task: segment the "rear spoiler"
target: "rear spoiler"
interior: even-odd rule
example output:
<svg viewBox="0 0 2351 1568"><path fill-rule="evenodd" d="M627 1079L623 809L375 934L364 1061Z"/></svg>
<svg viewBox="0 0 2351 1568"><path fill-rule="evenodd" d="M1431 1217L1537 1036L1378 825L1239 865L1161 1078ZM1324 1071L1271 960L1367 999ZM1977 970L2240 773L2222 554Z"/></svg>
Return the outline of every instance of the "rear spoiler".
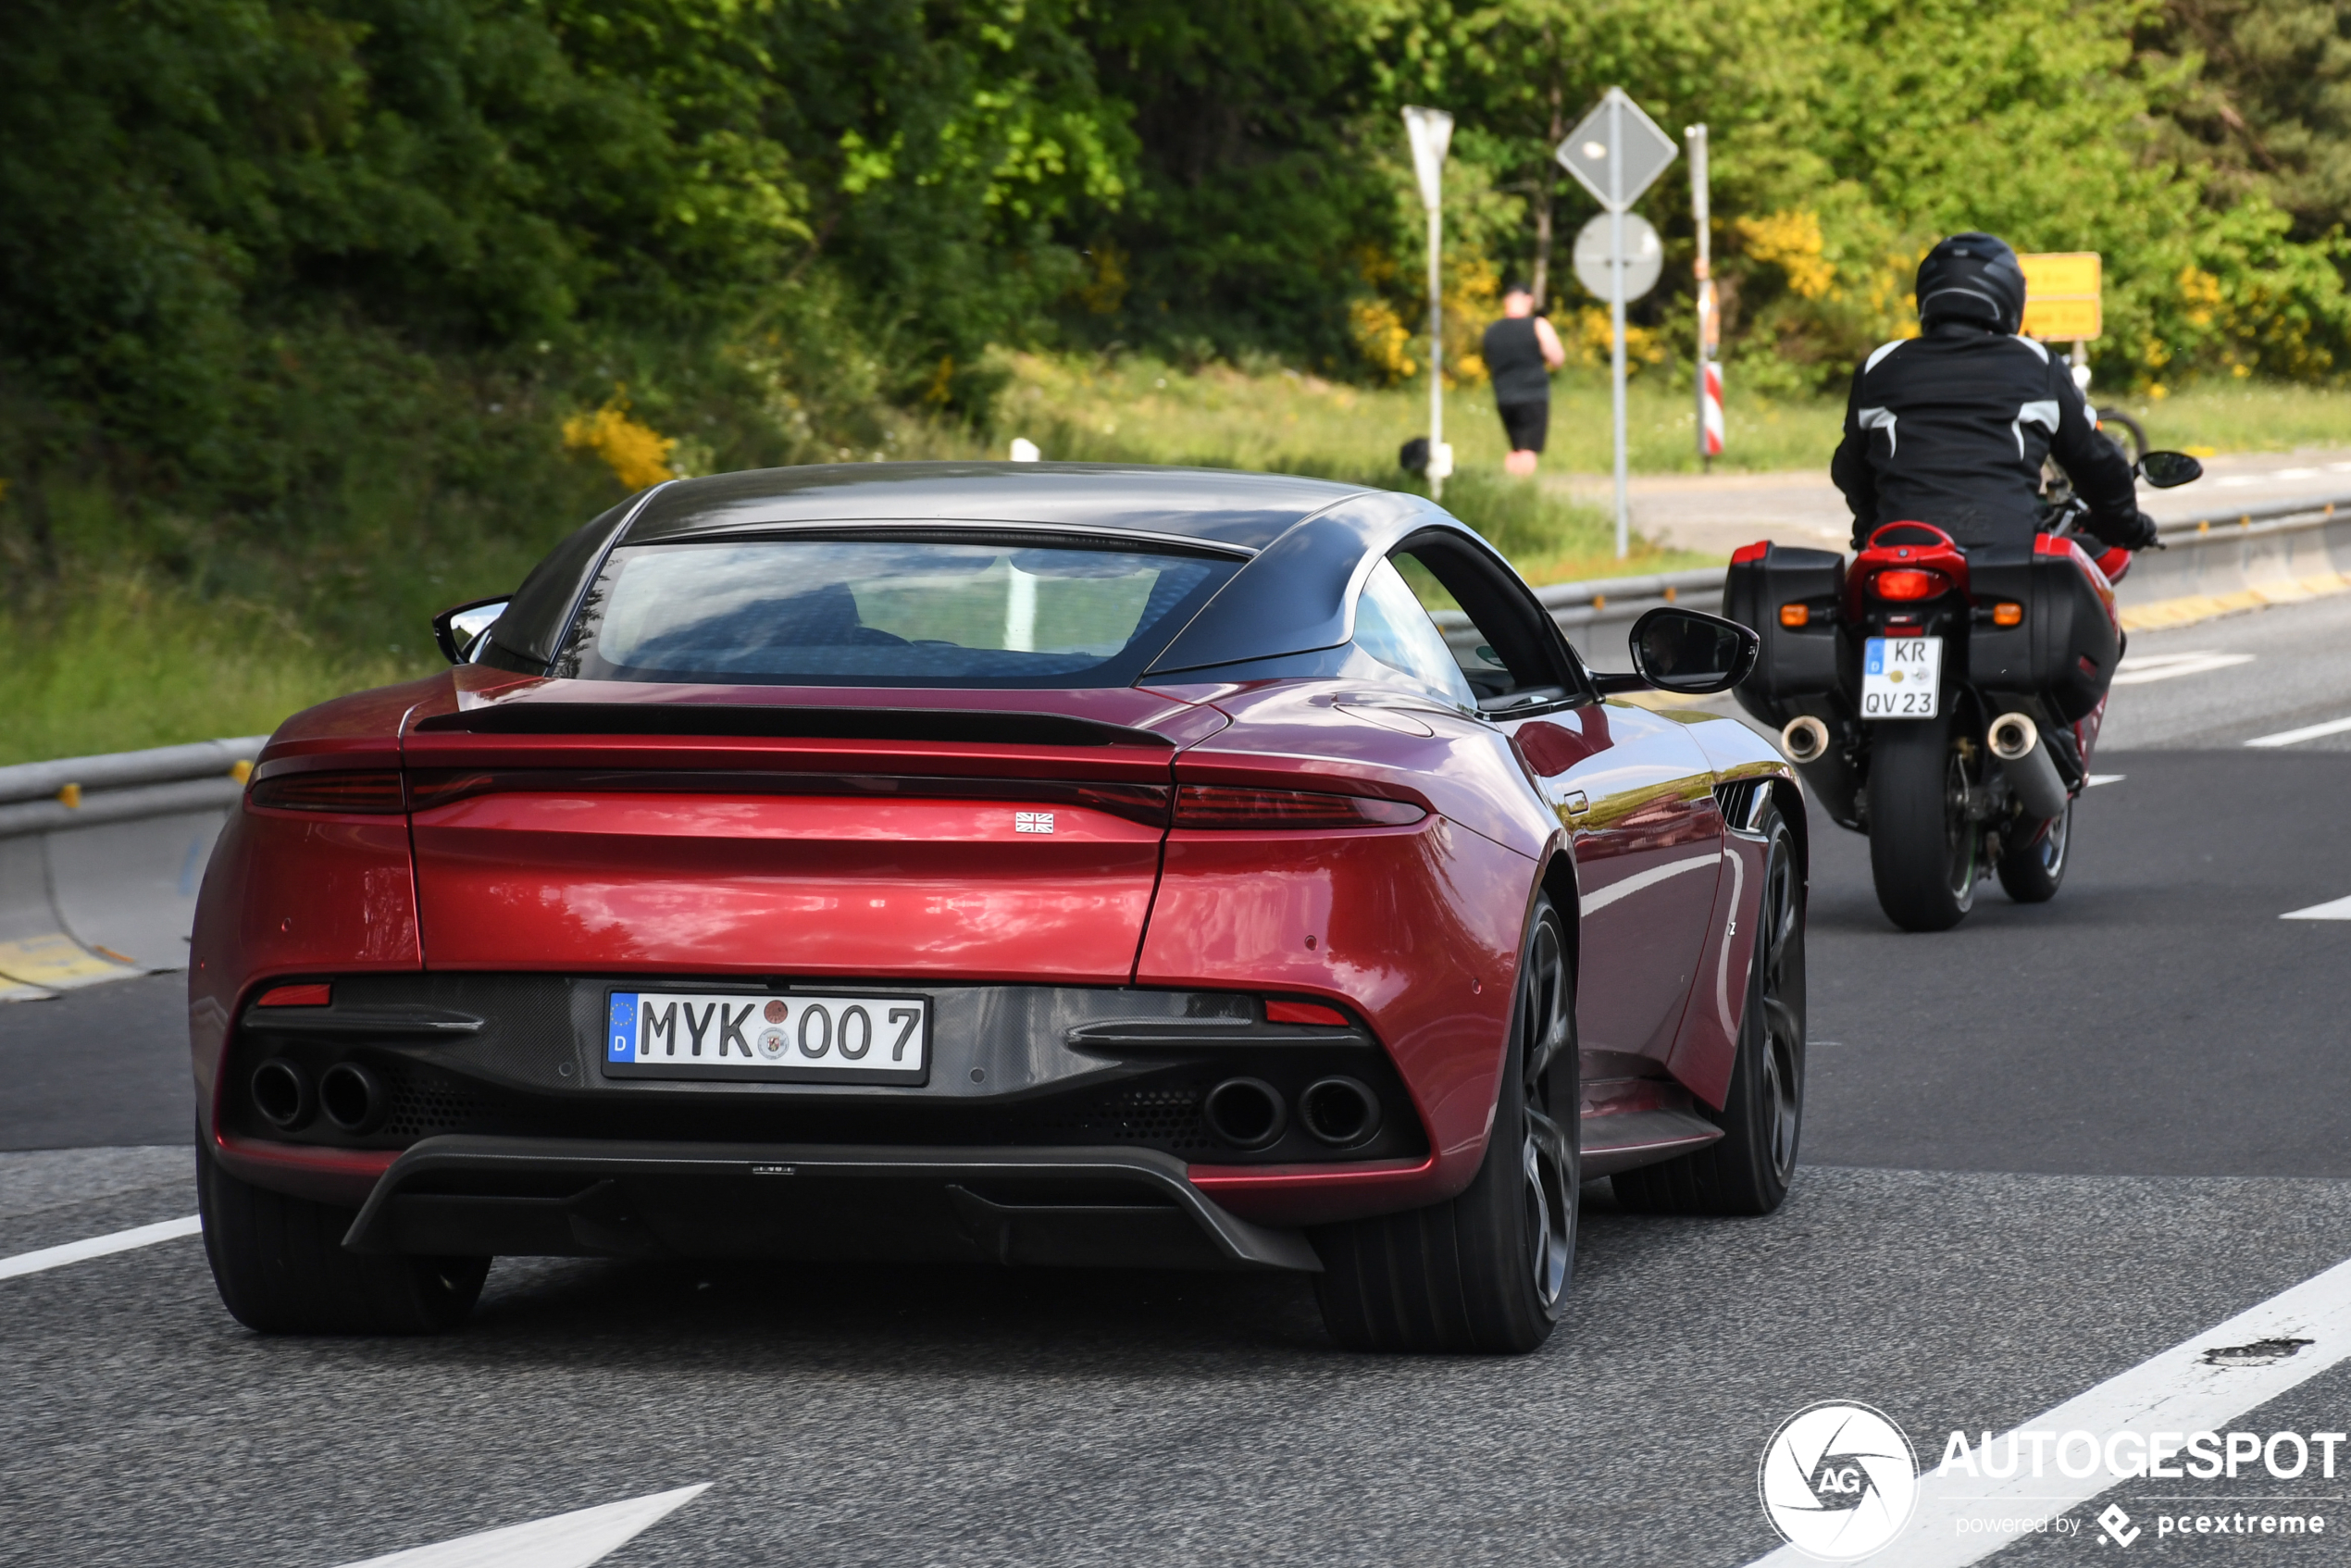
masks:
<svg viewBox="0 0 2351 1568"><path fill-rule="evenodd" d="M1153 731L1062 715L985 710L652 703L626 703L525 702L491 704L417 721L417 731L510 735L646 735L689 737L763 737L829 740L961 742L1062 747L1148 746L1174 751L1175 741Z"/></svg>

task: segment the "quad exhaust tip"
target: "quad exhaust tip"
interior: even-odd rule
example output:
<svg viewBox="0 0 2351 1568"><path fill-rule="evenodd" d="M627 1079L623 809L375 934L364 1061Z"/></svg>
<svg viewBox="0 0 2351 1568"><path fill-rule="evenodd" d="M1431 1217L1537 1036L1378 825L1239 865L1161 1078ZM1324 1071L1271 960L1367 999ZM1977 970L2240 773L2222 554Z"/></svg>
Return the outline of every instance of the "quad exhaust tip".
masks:
<svg viewBox="0 0 2351 1568"><path fill-rule="evenodd" d="M319 1081L318 1102L330 1121L348 1135L362 1136L374 1130L381 1122L387 1107L387 1097L379 1078L367 1067L345 1061L330 1067Z"/></svg>
<svg viewBox="0 0 2351 1568"><path fill-rule="evenodd" d="M1819 717L1807 715L1790 720L1781 731L1780 741L1783 752L1792 761L1799 765L1814 762L1825 755L1830 746L1831 737L1828 728Z"/></svg>
<svg viewBox="0 0 2351 1568"><path fill-rule="evenodd" d="M1279 1092L1264 1081L1248 1076L1224 1079L1209 1090L1202 1102L1202 1117L1210 1130L1222 1140L1238 1148L1251 1150L1266 1147L1280 1139L1287 1125L1287 1109Z"/></svg>
<svg viewBox="0 0 2351 1568"><path fill-rule="evenodd" d="M1311 1135L1323 1143L1338 1149L1367 1142L1377 1131L1382 1118L1379 1101L1369 1086L1353 1077L1341 1076L1324 1078L1311 1085L1299 1098L1300 1120Z"/></svg>
<svg viewBox="0 0 2351 1568"><path fill-rule="evenodd" d="M253 1073L249 1088L255 1106L269 1124L282 1131L292 1131L308 1122L316 1107L310 1077L297 1065L282 1057L273 1057L260 1064Z"/></svg>

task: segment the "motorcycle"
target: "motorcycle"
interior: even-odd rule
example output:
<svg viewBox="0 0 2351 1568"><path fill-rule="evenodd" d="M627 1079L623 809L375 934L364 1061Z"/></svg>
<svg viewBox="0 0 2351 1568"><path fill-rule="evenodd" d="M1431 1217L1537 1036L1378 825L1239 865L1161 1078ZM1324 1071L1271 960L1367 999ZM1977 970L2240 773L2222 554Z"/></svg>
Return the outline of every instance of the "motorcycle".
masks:
<svg viewBox="0 0 2351 1568"><path fill-rule="evenodd" d="M2112 587L2128 569L2129 551L2084 544L2087 508L2059 476L2044 489L2042 526L2028 551L1962 550L1941 528L1903 520L1879 526L1849 565L1840 553L1758 542L1735 553L1725 580L1724 615L1755 629L1763 641L1755 669L1735 692L1747 711L1779 731L1782 747L1833 821L1869 837L1874 890L1886 915L1905 930L1947 930L1970 913L1978 882L1990 874L2017 902L2043 902L2056 896L2067 868L2072 803L2084 787L2109 683L2126 644ZM2156 489L2185 484L2201 475L2201 464L2183 453L2151 452L2134 465L2135 475Z"/></svg>

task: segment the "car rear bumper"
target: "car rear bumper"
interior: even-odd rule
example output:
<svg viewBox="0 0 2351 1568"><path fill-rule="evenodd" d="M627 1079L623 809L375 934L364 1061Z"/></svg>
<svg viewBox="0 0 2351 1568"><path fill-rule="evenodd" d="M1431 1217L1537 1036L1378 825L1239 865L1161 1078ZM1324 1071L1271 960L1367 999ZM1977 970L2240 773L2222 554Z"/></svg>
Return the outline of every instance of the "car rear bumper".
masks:
<svg viewBox="0 0 2351 1568"><path fill-rule="evenodd" d="M1321 1262L1303 1234L1239 1218L1187 1180L1185 1163L1163 1151L1129 1148L864 1148L829 1145L674 1143L450 1135L428 1139L403 1151L376 1182L343 1243L355 1251L417 1254L989 1262L1061 1266L1215 1268L1320 1272Z"/></svg>

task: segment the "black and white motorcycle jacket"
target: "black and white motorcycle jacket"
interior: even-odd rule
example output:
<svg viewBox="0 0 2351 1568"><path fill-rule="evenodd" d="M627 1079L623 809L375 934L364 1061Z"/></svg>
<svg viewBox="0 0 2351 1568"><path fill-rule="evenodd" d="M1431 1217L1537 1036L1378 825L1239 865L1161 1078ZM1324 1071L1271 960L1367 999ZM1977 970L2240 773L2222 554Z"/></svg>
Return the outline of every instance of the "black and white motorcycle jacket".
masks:
<svg viewBox="0 0 2351 1568"><path fill-rule="evenodd" d="M2006 335L1971 322L1940 322L1917 339L1898 340L1876 350L1856 372L1832 476L1853 511L1856 549L1882 523L1911 519L1940 527L1963 547L2029 548L2038 525L2043 459L2053 456L2091 510L2088 529L2109 545L2135 541L2139 517L2132 466L2116 445L2100 433L2068 366L2031 338Z"/></svg>

